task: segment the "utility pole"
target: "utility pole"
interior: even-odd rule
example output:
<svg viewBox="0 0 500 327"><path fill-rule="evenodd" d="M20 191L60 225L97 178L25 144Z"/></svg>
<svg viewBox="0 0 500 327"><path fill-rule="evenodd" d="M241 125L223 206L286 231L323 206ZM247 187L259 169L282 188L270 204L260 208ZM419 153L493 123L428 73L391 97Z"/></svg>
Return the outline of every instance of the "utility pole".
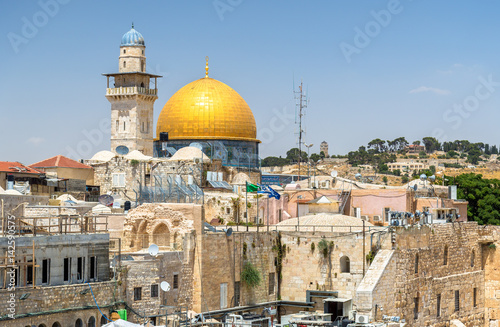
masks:
<svg viewBox="0 0 500 327"><path fill-rule="evenodd" d="M298 177L297 181L300 181L301 156L302 150L301 152L302 146L302 136L303 132L302 127L302 118L304 115L303 111L307 106L307 102L306 95L304 95L303 90L303 84L302 79L299 87L299 91L294 91L295 95L295 97L298 101L297 105L298 107L298 117L295 118L299 120L295 122L299 124L299 130L298 135L299 133L298 146L299 150L298 159Z"/></svg>

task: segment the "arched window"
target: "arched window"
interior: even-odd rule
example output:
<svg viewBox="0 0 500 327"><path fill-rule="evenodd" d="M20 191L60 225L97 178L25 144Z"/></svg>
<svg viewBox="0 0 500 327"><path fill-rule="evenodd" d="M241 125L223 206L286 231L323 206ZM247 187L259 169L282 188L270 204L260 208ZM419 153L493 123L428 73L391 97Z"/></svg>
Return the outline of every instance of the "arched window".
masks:
<svg viewBox="0 0 500 327"><path fill-rule="evenodd" d="M126 123L124 120L123 125L123 129L125 132L126 128Z"/></svg>
<svg viewBox="0 0 500 327"><path fill-rule="evenodd" d="M415 256L415 273L418 273L419 255L418 252Z"/></svg>
<svg viewBox="0 0 500 327"><path fill-rule="evenodd" d="M443 261L443 265L447 265L448 253L448 248L447 244L444 248L444 254Z"/></svg>
<svg viewBox="0 0 500 327"><path fill-rule="evenodd" d="M101 326L102 326L108 323L108 320L103 316L101 316L100 322Z"/></svg>
<svg viewBox="0 0 500 327"><path fill-rule="evenodd" d="M350 261L349 257L345 256L344 256L340 258L340 267L341 273L350 273Z"/></svg>
<svg viewBox="0 0 500 327"><path fill-rule="evenodd" d="M471 257L471 261L470 263L471 267L474 267L475 256L475 252L476 251L472 250Z"/></svg>
<svg viewBox="0 0 500 327"><path fill-rule="evenodd" d="M123 61L123 66L125 69L126 65L126 61Z"/></svg>
<svg viewBox="0 0 500 327"><path fill-rule="evenodd" d="M37 327L46 327L46 325L45 324L41 324Z"/></svg>
<svg viewBox="0 0 500 327"><path fill-rule="evenodd" d="M123 49L123 53L125 54L126 53L126 49Z"/></svg>
<svg viewBox="0 0 500 327"><path fill-rule="evenodd" d="M54 322L52 325L52 327L61 327L61 324L58 322Z"/></svg>
<svg viewBox="0 0 500 327"><path fill-rule="evenodd" d="M142 89L143 88L145 87L145 86L143 82L141 84Z"/></svg>
<svg viewBox="0 0 500 327"><path fill-rule="evenodd" d="M75 327L83 327L83 323L81 319L77 319L75 323Z"/></svg>
<svg viewBox="0 0 500 327"><path fill-rule="evenodd" d="M116 132L119 132L119 120L116 120Z"/></svg>
<svg viewBox="0 0 500 327"><path fill-rule="evenodd" d="M91 316L88 321L87 327L96 327L96 321L94 317L92 316Z"/></svg>
<svg viewBox="0 0 500 327"><path fill-rule="evenodd" d="M153 234L153 243L157 244L159 246L169 246L170 244L170 233L168 228L165 224L161 223L154 229Z"/></svg>
<svg viewBox="0 0 500 327"><path fill-rule="evenodd" d="M141 61L141 71L144 71L144 63L145 62Z"/></svg>

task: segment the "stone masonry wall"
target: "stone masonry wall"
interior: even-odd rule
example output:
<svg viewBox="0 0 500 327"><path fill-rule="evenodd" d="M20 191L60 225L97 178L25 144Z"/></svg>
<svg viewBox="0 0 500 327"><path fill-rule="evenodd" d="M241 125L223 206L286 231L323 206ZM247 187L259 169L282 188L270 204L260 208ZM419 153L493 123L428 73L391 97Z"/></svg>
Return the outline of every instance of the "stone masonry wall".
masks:
<svg viewBox="0 0 500 327"><path fill-rule="evenodd" d="M34 289L30 287L16 288L15 293L16 303L15 320L10 319L5 315L8 313L9 301L11 292L6 289L0 290L0 326L15 327L37 324L36 325L44 324L51 327L54 322L58 322L63 326L74 326L77 319L82 319L85 327L91 315L96 319L96 326L100 326L99 322L101 318L89 288L89 284L75 284L73 285L68 285L48 287L42 287ZM120 284L113 281L105 282L91 283L92 289L97 302L105 315L109 315L112 308L115 309L124 308L120 303L123 299L124 289ZM29 294L28 299L20 300L21 294ZM29 313L29 317L25 316Z"/></svg>
<svg viewBox="0 0 500 327"><path fill-rule="evenodd" d="M396 260L396 269L393 276L394 284L393 290L395 298L394 306L385 306L383 314L399 316L407 320L407 326L448 326L451 319L458 319L468 327L477 326L482 326L484 322L484 272L481 266L482 249L479 243L477 223L456 223L448 224L396 229L396 252L392 260ZM440 303L441 310L437 312L437 298L439 294L441 298ZM474 289L476 289L476 303L474 303ZM458 303L454 298L458 290ZM383 300L383 292L379 292L379 297ZM418 261L417 270L415 266Z"/></svg>

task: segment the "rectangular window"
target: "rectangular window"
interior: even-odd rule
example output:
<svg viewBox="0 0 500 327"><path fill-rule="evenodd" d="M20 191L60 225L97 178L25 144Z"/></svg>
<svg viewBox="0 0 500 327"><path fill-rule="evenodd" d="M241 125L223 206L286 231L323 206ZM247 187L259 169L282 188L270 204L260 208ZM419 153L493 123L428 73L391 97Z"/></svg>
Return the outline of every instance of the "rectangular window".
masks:
<svg viewBox="0 0 500 327"><path fill-rule="evenodd" d="M227 283L221 283L220 286L220 309L224 309L227 308Z"/></svg>
<svg viewBox="0 0 500 327"><path fill-rule="evenodd" d="M152 284L151 287L151 298L155 298L158 297L158 284Z"/></svg>
<svg viewBox="0 0 500 327"><path fill-rule="evenodd" d="M71 273L71 258L64 258L64 280L65 282L69 282L70 281Z"/></svg>
<svg viewBox="0 0 500 327"><path fill-rule="evenodd" d="M90 266L89 275L89 279L93 280L97 279L97 259L94 255L94 257L90 257Z"/></svg>
<svg viewBox="0 0 500 327"><path fill-rule="evenodd" d="M142 289L141 287L137 287L135 288L134 289L134 301L138 301L142 299Z"/></svg>
<svg viewBox="0 0 500 327"><path fill-rule="evenodd" d="M178 289L178 274L174 274L173 277L173 289Z"/></svg>
<svg viewBox="0 0 500 327"><path fill-rule="evenodd" d="M42 260L42 284L49 284L50 278L50 259L46 259Z"/></svg>
<svg viewBox="0 0 500 327"><path fill-rule="evenodd" d="M112 176L112 186L115 187L125 187L125 173L113 173Z"/></svg>
<svg viewBox="0 0 500 327"><path fill-rule="evenodd" d="M79 281L83 281L85 277L84 275L85 263L85 258L83 257L78 257L77 260L77 280Z"/></svg>
<svg viewBox="0 0 500 327"><path fill-rule="evenodd" d="M419 257L418 252L415 256L415 273L418 274L418 267L419 261Z"/></svg>
<svg viewBox="0 0 500 327"><path fill-rule="evenodd" d="M460 309L460 305L459 290L456 290L455 293L455 312L458 312Z"/></svg>
<svg viewBox="0 0 500 327"><path fill-rule="evenodd" d="M420 298L416 297L414 299L414 318L415 320L418 319L418 313L419 299Z"/></svg>
<svg viewBox="0 0 500 327"><path fill-rule="evenodd" d="M477 307L477 288L474 288L473 291L473 307Z"/></svg>
<svg viewBox="0 0 500 327"><path fill-rule="evenodd" d="M238 281L236 281L234 287L234 299L235 303L234 304L235 306L239 306L240 302L240 282Z"/></svg>
<svg viewBox="0 0 500 327"><path fill-rule="evenodd" d="M440 317L441 305L441 294L439 294L437 295L436 304L436 310L437 308L436 316L439 317Z"/></svg>
<svg viewBox="0 0 500 327"><path fill-rule="evenodd" d="M269 295L274 294L275 288L275 273L269 273L269 286L268 293Z"/></svg>

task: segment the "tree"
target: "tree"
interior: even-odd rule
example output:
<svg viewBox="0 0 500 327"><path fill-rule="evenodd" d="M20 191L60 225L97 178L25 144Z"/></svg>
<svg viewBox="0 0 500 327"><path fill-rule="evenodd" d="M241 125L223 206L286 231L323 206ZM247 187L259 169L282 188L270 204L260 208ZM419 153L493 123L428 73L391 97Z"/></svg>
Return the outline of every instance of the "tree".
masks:
<svg viewBox="0 0 500 327"><path fill-rule="evenodd" d="M414 141L411 143L414 145L419 145L422 143L418 140Z"/></svg>
<svg viewBox="0 0 500 327"><path fill-rule="evenodd" d="M385 176L383 177L383 181L387 186L388 180L387 176Z"/></svg>
<svg viewBox="0 0 500 327"><path fill-rule="evenodd" d="M299 149L297 148L293 148L286 152L287 156L286 158L292 162L298 162L299 160ZM301 154L301 160L302 162L306 162L308 157L307 153L304 151L302 151Z"/></svg>
<svg viewBox="0 0 500 327"><path fill-rule="evenodd" d="M481 154L480 150L477 148L473 148L468 152L467 161L467 162L471 163L474 165L478 164Z"/></svg>
<svg viewBox="0 0 500 327"><path fill-rule="evenodd" d="M485 224L500 225L500 180L496 179L483 179L482 175L470 173L460 175L455 178L455 183L457 186L457 196L461 199L468 201L468 219L476 221L480 224Z"/></svg>
<svg viewBox="0 0 500 327"><path fill-rule="evenodd" d="M419 158L426 158L428 157L426 152L424 151L420 151L419 154Z"/></svg>
<svg viewBox="0 0 500 327"><path fill-rule="evenodd" d="M378 138L373 140L368 143L368 147L375 150L375 153L378 153L385 152L386 148L386 147L385 143L387 142Z"/></svg>
<svg viewBox="0 0 500 327"><path fill-rule="evenodd" d="M315 153L311 154L310 158L313 162L317 162L322 159L321 156Z"/></svg>
<svg viewBox="0 0 500 327"><path fill-rule="evenodd" d="M406 175L402 175L404 176L401 176L401 180L403 184L404 184L408 183L409 179Z"/></svg>
<svg viewBox="0 0 500 327"><path fill-rule="evenodd" d="M325 154L324 151L320 151L320 154L319 154L322 160L323 159L325 158Z"/></svg>
<svg viewBox="0 0 500 327"><path fill-rule="evenodd" d="M498 154L498 149L496 145L492 145L491 148L491 154Z"/></svg>
<svg viewBox="0 0 500 327"><path fill-rule="evenodd" d="M261 162L261 166L264 167L281 166L288 165L290 162L290 160L285 158L271 156L264 158Z"/></svg>
<svg viewBox="0 0 500 327"><path fill-rule="evenodd" d="M441 149L441 145L438 140L433 137L425 137L422 139L427 153L431 153L435 151L439 151Z"/></svg>

